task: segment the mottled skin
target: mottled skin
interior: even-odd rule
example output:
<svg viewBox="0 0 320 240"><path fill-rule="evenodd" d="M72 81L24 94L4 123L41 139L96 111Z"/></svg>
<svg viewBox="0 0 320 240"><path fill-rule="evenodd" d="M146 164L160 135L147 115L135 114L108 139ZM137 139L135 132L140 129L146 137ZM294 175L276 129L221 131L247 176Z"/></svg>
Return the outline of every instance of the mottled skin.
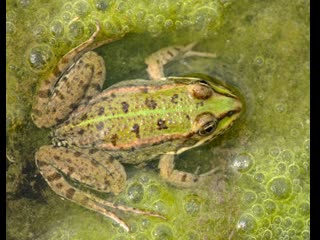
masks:
<svg viewBox="0 0 320 240"><path fill-rule="evenodd" d="M138 164L148 161L157 156L161 156L159 166L161 176L169 182L181 186L190 186L200 182L203 176L179 171L174 169L174 155L207 142L221 134L234 123L240 114L242 105L238 97L224 87L198 78L184 77L173 77L163 78L163 65L172 60L180 57L195 56L213 57L212 54L191 51L193 44L162 49L146 59L149 75L152 80L129 80L114 85L100 93L105 77L106 71L103 59L95 53L90 51L86 52L90 47L99 32L99 25L90 39L68 53L60 61L58 66L47 80L41 85L33 106L32 119L38 127L53 127L53 145L43 146L38 150L35 156L37 165L41 173L53 190L58 194L85 207L98 212L114 220L127 230L128 226L113 213L105 209L104 206L151 216L162 217L158 214L124 206L116 205L74 187L65 176L80 183L84 186L97 191L119 193L124 189L126 181L126 173L121 163Z"/></svg>

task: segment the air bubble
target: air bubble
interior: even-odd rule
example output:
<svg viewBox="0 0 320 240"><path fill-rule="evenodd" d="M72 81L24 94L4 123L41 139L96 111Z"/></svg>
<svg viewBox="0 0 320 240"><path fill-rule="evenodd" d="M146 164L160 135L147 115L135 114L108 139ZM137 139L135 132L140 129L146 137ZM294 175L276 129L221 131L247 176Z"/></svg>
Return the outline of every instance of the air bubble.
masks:
<svg viewBox="0 0 320 240"><path fill-rule="evenodd" d="M299 206L299 210L298 208L300 214L304 216L309 216L310 212L310 204L307 202L303 202L305 203L301 203Z"/></svg>
<svg viewBox="0 0 320 240"><path fill-rule="evenodd" d="M291 164L288 169L289 173L292 177L296 177L298 176L300 171L299 167L295 164Z"/></svg>
<svg viewBox="0 0 320 240"><path fill-rule="evenodd" d="M82 16L82 17L87 15L89 12L89 6L87 2L83 1L77 1L79 2L75 2L73 6L74 6L74 10L77 15Z"/></svg>
<svg viewBox="0 0 320 240"><path fill-rule="evenodd" d="M295 128L294 128L290 130L290 134L292 137L296 137L299 136L299 130Z"/></svg>
<svg viewBox="0 0 320 240"><path fill-rule="evenodd" d="M255 205L252 207L252 212L255 216L260 217L262 217L264 215L264 211L263 207L259 204Z"/></svg>
<svg viewBox="0 0 320 240"><path fill-rule="evenodd" d="M274 177L268 184L268 189L273 195L276 199L282 200L286 199L291 195L292 189L292 185L290 181L286 178L282 177Z"/></svg>
<svg viewBox="0 0 320 240"><path fill-rule="evenodd" d="M96 10L104 11L109 7L109 3L105 0L96 0L94 1L95 7L98 9Z"/></svg>
<svg viewBox="0 0 320 240"><path fill-rule="evenodd" d="M256 193L249 191L248 191L244 193L243 196L243 202L245 205L249 205L255 202L257 198L257 197Z"/></svg>
<svg viewBox="0 0 320 240"><path fill-rule="evenodd" d="M153 238L157 240L169 240L173 239L173 235L172 231L170 227L164 224L159 224L152 232Z"/></svg>
<svg viewBox="0 0 320 240"><path fill-rule="evenodd" d="M257 182L262 183L264 181L265 177L263 173L256 173L254 176L254 178Z"/></svg>
<svg viewBox="0 0 320 240"><path fill-rule="evenodd" d="M310 150L310 139L308 139L304 141L303 145L305 150L308 151Z"/></svg>
<svg viewBox="0 0 320 240"><path fill-rule="evenodd" d="M272 221L272 224L278 225L281 224L282 220L283 219L279 216L275 216Z"/></svg>
<svg viewBox="0 0 320 240"><path fill-rule="evenodd" d="M275 110L280 113L285 113L287 108L286 104L284 103L279 103L275 105Z"/></svg>
<svg viewBox="0 0 320 240"><path fill-rule="evenodd" d="M281 162L282 163L278 163L277 166L278 169L280 173L284 173L286 170L286 165L285 164Z"/></svg>
<svg viewBox="0 0 320 240"><path fill-rule="evenodd" d="M17 4L19 7L26 8L30 6L31 4L31 0L17 0Z"/></svg>
<svg viewBox="0 0 320 240"><path fill-rule="evenodd" d="M171 19L167 19L164 24L164 27L167 28L171 28L173 25L173 21Z"/></svg>
<svg viewBox="0 0 320 240"><path fill-rule="evenodd" d="M293 157L293 155L292 151L288 150L285 150L281 152L280 156L282 159L282 160L290 162Z"/></svg>
<svg viewBox="0 0 320 240"><path fill-rule="evenodd" d="M10 35L8 34L14 34L16 32L16 28L14 24L11 22L6 22L6 34Z"/></svg>
<svg viewBox="0 0 320 240"><path fill-rule="evenodd" d="M164 21L165 21L165 17L162 15L157 15L155 18L155 22L158 24L163 25Z"/></svg>
<svg viewBox="0 0 320 240"><path fill-rule="evenodd" d="M258 66L262 66L264 64L264 60L263 57L259 56L255 58L254 63Z"/></svg>
<svg viewBox="0 0 320 240"><path fill-rule="evenodd" d="M185 201L186 201L184 205L184 210L187 212L185 213L192 214L196 214L200 211L201 203L197 196L195 196L191 195L193 196L188 196Z"/></svg>
<svg viewBox="0 0 320 240"><path fill-rule="evenodd" d="M254 217L252 215L248 214L243 214L238 221L237 225L236 227L238 232L244 233L248 233L246 234L253 232L256 228L256 221Z"/></svg>
<svg viewBox="0 0 320 240"><path fill-rule="evenodd" d="M64 32L64 26L62 22L60 21L54 21L51 23L50 30L51 32L54 37L58 38L63 36Z"/></svg>
<svg viewBox="0 0 320 240"><path fill-rule="evenodd" d="M310 238L310 232L307 230L303 231L302 234L303 240L309 240Z"/></svg>
<svg viewBox="0 0 320 240"><path fill-rule="evenodd" d="M253 157L251 154L247 153L241 153L234 157L232 164L232 167L239 172L243 173L248 171L249 170L250 170L253 165L254 161L253 162Z"/></svg>
<svg viewBox="0 0 320 240"><path fill-rule="evenodd" d="M280 154L280 148L278 147L271 147L269 150L269 154L270 156L275 158L276 157Z"/></svg>
<svg viewBox="0 0 320 240"><path fill-rule="evenodd" d="M53 59L53 54L50 48L46 45L39 45L41 46L37 46L31 49L28 55L28 61L33 71L38 72L45 71L50 64Z"/></svg>
<svg viewBox="0 0 320 240"><path fill-rule="evenodd" d="M175 26L176 30L178 30L182 28L183 27L183 23L180 21L175 21Z"/></svg>
<svg viewBox="0 0 320 240"><path fill-rule="evenodd" d="M296 209L295 207L291 207L289 210L289 214L291 215L295 215L297 210Z"/></svg>
<svg viewBox="0 0 320 240"><path fill-rule="evenodd" d="M262 237L263 240L268 240L272 239L272 232L269 230L265 230Z"/></svg>
<svg viewBox="0 0 320 240"><path fill-rule="evenodd" d="M157 201L154 205L155 212L156 211L160 213L165 214L167 213L167 207L165 203L162 201L161 200Z"/></svg>
<svg viewBox="0 0 320 240"><path fill-rule="evenodd" d="M131 202L136 203L140 203L144 196L144 189L142 185L138 183L134 183L128 188L127 192L128 198L129 198Z"/></svg>
<svg viewBox="0 0 320 240"><path fill-rule="evenodd" d="M69 36L74 39L81 38L83 36L84 32L84 25L83 23L79 21L76 21L72 23L69 26Z"/></svg>
<svg viewBox="0 0 320 240"><path fill-rule="evenodd" d="M288 236L292 238L292 237L296 235L296 231L293 229L289 229L287 232Z"/></svg>
<svg viewBox="0 0 320 240"><path fill-rule="evenodd" d="M287 217L282 221L282 226L283 224L284 228L288 229L291 225L292 227L292 222L291 218Z"/></svg>
<svg viewBox="0 0 320 240"><path fill-rule="evenodd" d="M266 213L271 214L275 212L276 208L276 204L274 203L275 202L269 199L268 199L263 202L264 208Z"/></svg>
<svg viewBox="0 0 320 240"><path fill-rule="evenodd" d="M155 197L159 197L160 193L160 190L158 186L154 185L150 185L147 190L148 194L151 196Z"/></svg>
<svg viewBox="0 0 320 240"><path fill-rule="evenodd" d="M38 25L34 27L32 31L33 32L33 36L38 40L42 40L46 37L47 33L47 28L45 26L41 25Z"/></svg>
<svg viewBox="0 0 320 240"><path fill-rule="evenodd" d="M64 12L62 15L62 19L66 22L72 21L71 20L71 13L69 12Z"/></svg>

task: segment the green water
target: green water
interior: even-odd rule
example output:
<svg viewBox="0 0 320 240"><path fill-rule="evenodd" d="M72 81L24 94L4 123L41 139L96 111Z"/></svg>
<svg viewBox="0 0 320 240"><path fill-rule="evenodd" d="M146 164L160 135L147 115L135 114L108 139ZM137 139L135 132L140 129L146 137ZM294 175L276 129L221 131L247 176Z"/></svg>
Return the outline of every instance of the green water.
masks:
<svg viewBox="0 0 320 240"><path fill-rule="evenodd" d="M309 189L309 109L309 1L245 1L164 1L162 5L154 1L113 1L98 0L64 1L20 0L7 2L7 163L7 239L214 239L309 239ZM126 35L121 39L96 50L105 58L107 69L107 86L122 79L147 78L144 62L145 57L162 47L199 41L196 50L217 53L214 59L192 58L170 64L166 69L166 75L186 74L192 72L198 72L217 77L232 85L242 94L246 104L246 112L235 126L223 136L208 145L183 154L177 161L177 168L193 171L199 166L201 172L218 166L220 170L208 180L207 184L196 189L180 189L172 187L162 181L153 168L131 170L126 190L118 196L106 195L108 199L133 206L160 212L169 218L164 220L123 213L118 214L131 226L131 234L126 233L110 220L60 198L50 190L35 168L34 163L34 153L38 147L49 142L46 137L49 131L37 129L32 123L29 116L32 99L39 82L45 78L63 54L88 38L94 29L95 18L101 22L103 31L98 40Z"/></svg>

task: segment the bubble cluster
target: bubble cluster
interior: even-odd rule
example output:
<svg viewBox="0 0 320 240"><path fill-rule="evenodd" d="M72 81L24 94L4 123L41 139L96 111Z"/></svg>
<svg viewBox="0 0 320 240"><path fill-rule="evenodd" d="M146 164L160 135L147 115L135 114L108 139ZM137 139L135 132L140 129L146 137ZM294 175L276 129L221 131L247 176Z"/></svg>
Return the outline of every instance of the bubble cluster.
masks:
<svg viewBox="0 0 320 240"><path fill-rule="evenodd" d="M46 45L38 45L40 46L36 46L31 49L28 55L28 62L32 70L38 72L45 71L50 64L53 59L53 54L51 49Z"/></svg>
<svg viewBox="0 0 320 240"><path fill-rule="evenodd" d="M253 166L254 162L253 157L251 154L247 153L241 153L234 157L232 164L232 167L239 172L245 172L249 171L252 166Z"/></svg>

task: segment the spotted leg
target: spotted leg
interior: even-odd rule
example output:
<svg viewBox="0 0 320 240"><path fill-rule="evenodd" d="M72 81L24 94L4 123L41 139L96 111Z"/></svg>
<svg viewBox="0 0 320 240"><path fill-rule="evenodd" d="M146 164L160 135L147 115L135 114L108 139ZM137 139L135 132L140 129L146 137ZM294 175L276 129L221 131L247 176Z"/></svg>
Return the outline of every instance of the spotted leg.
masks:
<svg viewBox="0 0 320 240"><path fill-rule="evenodd" d="M76 107L84 102L84 99L89 99L99 92L103 84L105 77L105 69L104 60L94 52L86 52L88 48L94 41L100 29L99 25L97 25L97 29L89 39L80 45L70 51L62 57L57 66L49 76L47 80L43 81L40 86L34 100L31 116L35 124L39 127L51 127L64 120Z"/></svg>
<svg viewBox="0 0 320 240"><path fill-rule="evenodd" d="M54 192L61 196L74 202L86 208L97 212L115 221L128 232L129 230L127 224L112 212L104 208L107 207L129 212L162 218L164 217L156 213L141 210L134 208L121 205L117 205L97 197L94 194L83 191L73 186L66 179L79 182L84 186L102 192L112 192L117 194L122 191L125 185L126 178L126 174L123 167L119 162L114 160L105 153L102 154L88 150L83 152L77 150L73 150L61 147L47 146L42 146L36 154L36 163L42 175ZM103 155L103 159L99 158Z"/></svg>
<svg viewBox="0 0 320 240"><path fill-rule="evenodd" d="M166 180L168 182L174 185L182 187L191 187L196 185L204 181L207 177L208 176L216 172L217 169L213 169L203 174L198 175L174 169L174 159L175 155L173 154L164 154L160 159L159 166L158 166L160 170L160 176Z"/></svg>
<svg viewBox="0 0 320 240"><path fill-rule="evenodd" d="M152 54L147 58L146 58L145 62L147 65L147 71L151 80L158 80L165 77L163 71L164 65L172 61L181 59L194 56L205 57L213 58L216 57L216 54L203 52L192 51L192 48L198 43L194 42L185 46L174 46L163 48Z"/></svg>

